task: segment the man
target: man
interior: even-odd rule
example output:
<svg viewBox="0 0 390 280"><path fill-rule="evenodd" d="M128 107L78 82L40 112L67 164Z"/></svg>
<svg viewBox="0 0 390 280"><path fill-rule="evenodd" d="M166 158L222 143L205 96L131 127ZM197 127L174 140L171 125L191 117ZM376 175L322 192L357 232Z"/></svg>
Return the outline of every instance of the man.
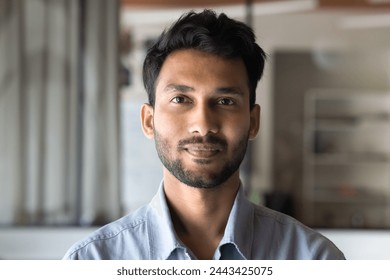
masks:
<svg viewBox="0 0 390 280"><path fill-rule="evenodd" d="M329 240L290 217L263 207L253 205L246 199L240 182L239 167L244 157L248 141L255 138L259 130L260 106L255 104L256 86L262 75L266 53L255 43L253 31L249 27L222 14L218 15L208 9L199 13L191 12L182 16L170 29L163 33L148 52L144 64L144 84L150 101L141 108L141 119L144 135L154 139L157 151L163 165L163 180L157 194L149 204L126 216L102 228L69 249L64 258L69 259L344 259L343 254Z"/></svg>

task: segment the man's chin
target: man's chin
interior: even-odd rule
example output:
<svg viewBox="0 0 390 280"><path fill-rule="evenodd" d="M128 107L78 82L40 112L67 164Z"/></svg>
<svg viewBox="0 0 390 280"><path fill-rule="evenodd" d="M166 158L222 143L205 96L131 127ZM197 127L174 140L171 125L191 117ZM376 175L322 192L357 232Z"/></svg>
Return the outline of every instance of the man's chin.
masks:
<svg viewBox="0 0 390 280"><path fill-rule="evenodd" d="M174 174L175 177L184 184L190 187L202 189L215 189L222 185L227 179L220 176L220 173L216 174L207 174L207 172L194 172L188 173L190 172L185 172L185 174L181 173L182 174Z"/></svg>

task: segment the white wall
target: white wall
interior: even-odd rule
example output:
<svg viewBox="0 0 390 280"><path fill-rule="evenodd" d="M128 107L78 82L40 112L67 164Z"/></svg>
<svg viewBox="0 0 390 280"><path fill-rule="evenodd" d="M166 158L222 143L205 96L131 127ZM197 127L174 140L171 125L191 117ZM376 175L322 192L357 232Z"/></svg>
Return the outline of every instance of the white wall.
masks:
<svg viewBox="0 0 390 280"><path fill-rule="evenodd" d="M390 260L390 230L318 230L336 244L344 254L347 260Z"/></svg>

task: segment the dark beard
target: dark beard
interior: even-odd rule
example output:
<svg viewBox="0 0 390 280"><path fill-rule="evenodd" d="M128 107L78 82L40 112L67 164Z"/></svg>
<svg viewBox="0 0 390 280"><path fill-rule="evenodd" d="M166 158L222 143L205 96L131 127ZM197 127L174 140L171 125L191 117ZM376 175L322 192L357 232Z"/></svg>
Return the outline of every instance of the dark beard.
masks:
<svg viewBox="0 0 390 280"><path fill-rule="evenodd" d="M244 158L248 144L249 134L245 135L233 149L233 158L225 164L220 172L201 175L185 169L181 160L180 159L174 160L169 157L170 148L167 141L161 137L159 133L155 130L155 144L158 155L162 163L167 170L181 182L191 187L209 189L218 187L232 176L239 168ZM224 151L226 151L227 144L226 141L215 136L208 136L206 137L196 137L179 141L177 149L186 144L192 143L215 144L225 148ZM205 160L197 160L196 162L201 165L207 165L209 160Z"/></svg>

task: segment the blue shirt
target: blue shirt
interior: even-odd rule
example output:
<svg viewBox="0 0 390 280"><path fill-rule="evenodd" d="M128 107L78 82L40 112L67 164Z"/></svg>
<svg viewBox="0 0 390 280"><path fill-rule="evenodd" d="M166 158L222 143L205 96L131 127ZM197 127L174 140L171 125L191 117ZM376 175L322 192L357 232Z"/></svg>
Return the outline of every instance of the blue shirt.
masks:
<svg viewBox="0 0 390 280"><path fill-rule="evenodd" d="M246 198L242 187L240 187L227 222L223 238L214 254L213 259L236 259L240 260L251 259L297 259L301 260L308 259L345 259L343 253L329 240L319 233L307 227L291 217L264 207L253 204ZM63 259L123 259L146 260L174 260L179 259L184 260L197 259L194 255L179 239L175 233L166 200L162 183L156 195L149 204L99 229L83 240L73 245L65 255Z"/></svg>

